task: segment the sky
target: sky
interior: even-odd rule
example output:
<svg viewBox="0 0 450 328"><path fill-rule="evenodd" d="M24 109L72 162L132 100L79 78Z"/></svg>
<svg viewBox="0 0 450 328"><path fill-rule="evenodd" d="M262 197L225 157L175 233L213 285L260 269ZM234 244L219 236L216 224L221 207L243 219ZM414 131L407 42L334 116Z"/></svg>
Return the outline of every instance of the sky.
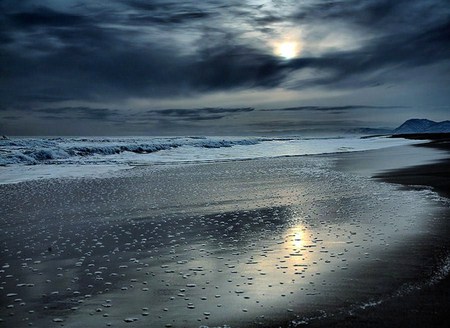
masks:
<svg viewBox="0 0 450 328"><path fill-rule="evenodd" d="M446 0L282 0L182 0L0 0L0 134L13 135L244 135L331 134L363 128L393 128L410 118L426 118L438 121L450 119L450 2Z"/></svg>

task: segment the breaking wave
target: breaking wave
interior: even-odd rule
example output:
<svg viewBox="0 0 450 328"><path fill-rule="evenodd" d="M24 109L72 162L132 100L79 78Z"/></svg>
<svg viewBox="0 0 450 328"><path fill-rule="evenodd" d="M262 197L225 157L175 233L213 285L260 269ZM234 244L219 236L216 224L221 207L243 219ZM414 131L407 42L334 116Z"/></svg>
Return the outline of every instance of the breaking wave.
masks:
<svg viewBox="0 0 450 328"><path fill-rule="evenodd" d="M172 138L136 139L127 138L121 139L112 138L104 139L77 139L63 138L41 139L26 139L0 140L0 165L19 164L42 164L59 160L97 155L102 156L115 155L127 152L138 154L147 154L187 146L201 148L213 148L232 147L238 145L254 145L264 141L269 141L273 139L255 138L240 139L232 138L203 138L194 137L190 138Z"/></svg>

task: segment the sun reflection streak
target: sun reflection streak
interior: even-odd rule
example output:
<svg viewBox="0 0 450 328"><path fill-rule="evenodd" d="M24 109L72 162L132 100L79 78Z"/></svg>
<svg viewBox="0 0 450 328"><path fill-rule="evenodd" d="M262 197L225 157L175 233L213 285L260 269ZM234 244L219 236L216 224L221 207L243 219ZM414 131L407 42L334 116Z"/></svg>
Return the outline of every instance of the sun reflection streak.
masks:
<svg viewBox="0 0 450 328"><path fill-rule="evenodd" d="M307 229L302 225L298 225L293 227L288 231L288 236L290 236L290 239L293 250L299 249L305 245L306 243L307 245L308 236Z"/></svg>
<svg viewBox="0 0 450 328"><path fill-rule="evenodd" d="M303 233L301 232L297 232L296 234L295 232L294 239L294 245L296 248L300 248L302 246L303 240L302 242L303 237Z"/></svg>
<svg viewBox="0 0 450 328"><path fill-rule="evenodd" d="M288 242L286 250L291 261L298 262L298 260L306 261L309 256L308 245L311 243L308 231L305 226L301 225L297 225L292 227L287 231L286 236Z"/></svg>

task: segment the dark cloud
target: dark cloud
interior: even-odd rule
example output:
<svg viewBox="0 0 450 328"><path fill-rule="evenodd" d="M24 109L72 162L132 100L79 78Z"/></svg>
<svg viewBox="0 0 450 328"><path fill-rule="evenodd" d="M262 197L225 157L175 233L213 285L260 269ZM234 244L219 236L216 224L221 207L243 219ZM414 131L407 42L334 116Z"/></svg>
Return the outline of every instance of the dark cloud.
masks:
<svg viewBox="0 0 450 328"><path fill-rule="evenodd" d="M322 22L327 25L336 22L352 27L357 31L367 33L368 36L363 46L355 50L347 51L343 49L339 51L327 53L322 56L316 57L300 58L290 64L292 69L315 68L325 70L332 73L328 76L318 78L307 82L311 84L319 84L338 85L339 82L352 80L351 87L361 84L360 75L376 73L385 68L394 69L389 77L376 76L372 81L379 82L385 82L395 78L395 72L406 68L427 65L449 60L450 38L450 8L446 0L433 0L429 1L409 0L392 1L386 0L351 0L349 1L335 1L319 2L303 9L292 16L294 20L300 23ZM299 83L299 87L306 85Z"/></svg>
<svg viewBox="0 0 450 328"><path fill-rule="evenodd" d="M14 13L5 15L6 19L17 28L34 28L40 26L67 27L80 25L86 21L84 17L80 15L76 15L65 13L60 12L44 7L37 7L31 11L25 12Z"/></svg>
<svg viewBox="0 0 450 328"><path fill-rule="evenodd" d="M447 16L449 8L446 0L431 0L427 1L415 0L399 0L395 1L385 0L349 0L345 1L318 1L302 8L292 15L292 18L300 21L333 20L357 25L368 30L383 30L390 34L399 30L404 31L410 28L419 30L423 25L433 25L436 21L449 19ZM398 29L391 29L394 27L401 27Z"/></svg>
<svg viewBox="0 0 450 328"><path fill-rule="evenodd" d="M433 82L434 71L447 76L450 63L450 7L447 0L347 0L298 2L288 1L268 1L257 5L249 1L168 1L114 0L102 3L85 1L28 1L2 0L0 6L0 110L26 109L36 111L36 115L97 120L105 119L113 121L121 117L132 117L133 108L114 111L105 109L96 112L93 108L60 106L52 112L46 112L41 109L57 108L59 102L103 104L135 98L155 99L183 97L187 99L216 92L230 92L249 90L273 90L277 88L290 89L308 93L309 88L319 87L326 90L356 90L368 87L381 89L379 100L383 97L382 87L393 83L402 84L423 77L411 72L415 69L432 67L424 75L430 75ZM215 108L206 108L217 104L205 103L203 109L151 111L145 114L148 120L217 121L242 112ZM274 54L270 44L282 36L284 26L303 32L306 51L296 59L286 60ZM322 49L317 44L342 27L351 37L353 33L365 36L357 39L351 47L339 46ZM278 111L350 111L352 106L302 106L282 109ZM356 109L377 109L373 106L360 106ZM254 105L240 103L236 106Z"/></svg>
<svg viewBox="0 0 450 328"><path fill-rule="evenodd" d="M170 15L171 14L156 15L158 16L147 14L138 14L130 15L129 19L131 23L159 24L167 27L172 24L174 25L185 24L203 20L207 18L212 18L212 14L204 12L187 12Z"/></svg>
<svg viewBox="0 0 450 328"><path fill-rule="evenodd" d="M33 95L38 99L56 95L68 99L119 98L133 96L174 96L206 91L275 86L286 73L279 69L279 64L276 59L269 55L261 53L252 48L222 38L212 41L207 39L200 41L193 54L180 54L179 45L162 42L157 43L148 35L146 42L138 42L138 38L143 37L140 32L112 28L100 27L101 24L111 23L108 16L98 14L91 20L77 20L74 15L67 26L61 27L67 15L53 11L45 11L39 8L33 13L22 14L22 24L29 27L39 23L40 31L17 35L11 46L1 51L1 57L5 67L4 78L9 90L2 98L5 103L9 100L20 101L27 100ZM45 16L52 17L46 25ZM199 15L187 15L191 17Z"/></svg>
<svg viewBox="0 0 450 328"><path fill-rule="evenodd" d="M225 113L227 114L249 112L254 111L255 108L247 107L245 108L210 108L188 109L173 109L151 110L147 111L148 114L156 115L160 116L179 117L186 117L207 115L214 114L221 114Z"/></svg>
<svg viewBox="0 0 450 328"><path fill-rule="evenodd" d="M109 122L117 122L134 121L138 120L146 123L153 122L199 121L208 121L219 120L225 117L229 117L254 111L256 109L250 107L242 108L209 108L187 109L161 109L133 112L128 109L114 109L102 108L80 107L50 107L48 108L41 108L33 109L33 113L40 119L59 120L67 120L76 119ZM2 118L7 118L10 116L5 116Z"/></svg>
<svg viewBox="0 0 450 328"><path fill-rule="evenodd" d="M22 117L18 116L11 115L9 116L2 116L1 118L5 120L18 120Z"/></svg>
<svg viewBox="0 0 450 328"><path fill-rule="evenodd" d="M57 118L71 119L72 118L94 120L100 120L111 119L119 116L120 115L118 110L113 110L105 108L74 107L58 107L54 108L41 108L33 110L37 113L50 114L40 116L41 118L45 117L54 119Z"/></svg>
<svg viewBox="0 0 450 328"><path fill-rule="evenodd" d="M155 120L160 121L169 119L175 121L206 121L219 120L223 118L254 111L254 108L246 107L248 108L210 108L188 109L169 109L153 110L149 110L141 114L137 114L137 116L141 116L148 120Z"/></svg>
<svg viewBox="0 0 450 328"><path fill-rule="evenodd" d="M208 116L193 116L178 118L179 121L208 121L219 120L225 117L225 115L212 115Z"/></svg>
<svg viewBox="0 0 450 328"><path fill-rule="evenodd" d="M320 134L325 132L328 133L342 133L343 131L347 131L355 127L364 126L365 122L358 120L345 118L340 120L322 120L294 119L289 120L283 119L256 122L248 124L248 128L258 133L267 134L298 134L307 133Z"/></svg>
<svg viewBox="0 0 450 328"><path fill-rule="evenodd" d="M287 112L294 111L330 111L328 112L336 111L341 112L354 110L369 109L394 109L405 108L402 106L377 106L357 105L347 105L343 106L307 106L291 107L285 108L269 109L265 109L261 111L289 111Z"/></svg>
<svg viewBox="0 0 450 328"><path fill-rule="evenodd" d="M294 89L317 85L341 86L361 84L366 77L360 78L364 74L375 73L384 68L389 67L426 65L448 59L450 44L449 20L440 19L441 15L434 22L429 18L416 29L410 24L407 29L389 30L389 33L379 33L363 47L352 51L342 50L323 54L317 57L303 57L287 62L240 40L238 29L220 27L224 34L211 36L203 35L202 29L196 29L197 35L196 47L189 52L181 51L180 44L156 40L158 30L150 31L143 21L140 30L135 30L137 20L152 21L166 28L173 24L182 25L182 28L191 28L194 21L206 20L212 25L214 17L220 15L219 8L211 4L163 2L148 3L139 1L120 1L135 11L126 15L114 10L77 14L63 12L41 6L28 8L22 12L4 13L10 33L7 43L14 43L2 51L2 61L8 67L1 85L17 86L12 97L3 97L4 101L31 98L30 91L38 99L60 95L64 98L75 99L93 99L97 97L154 96L186 95L193 93L250 88L270 88L283 85L292 72L310 68L322 70L325 74L306 80L294 81L288 85ZM399 19L403 21L405 15L410 16L420 9L429 14L442 1L431 1L434 5L426 6L417 1L355 1L322 2L291 15L290 19L307 21L333 19L345 20L350 24L356 24L384 32ZM264 14L257 16L255 24L269 25L285 18L259 10ZM14 35L17 29L30 29L29 35ZM369 83L383 83L387 78L378 76ZM253 14L260 13L253 8Z"/></svg>

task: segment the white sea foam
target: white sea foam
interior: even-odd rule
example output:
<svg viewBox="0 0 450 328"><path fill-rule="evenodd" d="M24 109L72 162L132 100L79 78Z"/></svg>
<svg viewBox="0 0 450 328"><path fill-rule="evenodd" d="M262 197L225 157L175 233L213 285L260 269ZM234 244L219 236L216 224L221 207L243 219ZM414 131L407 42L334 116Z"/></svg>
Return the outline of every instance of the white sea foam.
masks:
<svg viewBox="0 0 450 328"><path fill-rule="evenodd" d="M75 177L96 175L100 172L109 172L119 169L128 168L138 165L161 164L174 164L238 160L287 156L294 156L368 150L413 143L418 141L413 141L401 139L379 138L366 139L352 138L297 138L225 137L153 137L125 138L110 137L106 138L14 138L7 140L0 140L0 183L11 183L29 180L58 177Z"/></svg>

